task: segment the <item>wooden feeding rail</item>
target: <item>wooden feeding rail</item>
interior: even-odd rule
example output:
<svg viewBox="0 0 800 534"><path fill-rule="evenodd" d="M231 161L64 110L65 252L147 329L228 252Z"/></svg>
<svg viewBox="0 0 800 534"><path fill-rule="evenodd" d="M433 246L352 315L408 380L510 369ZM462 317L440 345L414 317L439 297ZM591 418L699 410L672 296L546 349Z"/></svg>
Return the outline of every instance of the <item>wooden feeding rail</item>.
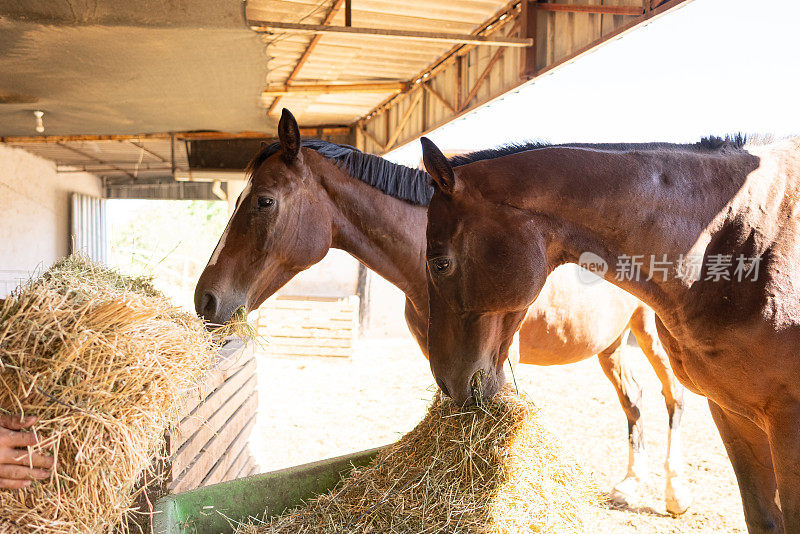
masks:
<svg viewBox="0 0 800 534"><path fill-rule="evenodd" d="M258 472L258 468L248 448L249 437L255 421L257 404L255 352L252 343L246 345L236 337L222 347L216 366L203 380L199 388L188 393L182 406L179 426L166 434L166 460L155 465L156 478L148 477L141 482L148 487L140 496L137 503L140 510L149 511L155 501L163 496L248 476ZM128 526L146 527L150 516L143 514L131 518Z"/></svg>
<svg viewBox="0 0 800 534"><path fill-rule="evenodd" d="M278 295L267 300L258 310L257 328L259 335L267 339L266 352L279 356L322 356L345 357L352 356L358 333L359 300L357 296L340 297L317 297Z"/></svg>

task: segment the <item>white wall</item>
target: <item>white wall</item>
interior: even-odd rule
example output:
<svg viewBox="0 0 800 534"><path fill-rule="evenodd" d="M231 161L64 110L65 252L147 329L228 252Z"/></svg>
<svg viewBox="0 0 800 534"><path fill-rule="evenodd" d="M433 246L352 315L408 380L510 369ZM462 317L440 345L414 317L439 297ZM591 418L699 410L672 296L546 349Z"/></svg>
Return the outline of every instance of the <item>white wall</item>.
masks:
<svg viewBox="0 0 800 534"><path fill-rule="evenodd" d="M102 196L101 180L97 177L86 173L74 173L56 174L56 164L22 150L0 145L0 298L39 267L47 267L59 258L67 254L69 249L69 219L70 193L77 192L98 197Z"/></svg>

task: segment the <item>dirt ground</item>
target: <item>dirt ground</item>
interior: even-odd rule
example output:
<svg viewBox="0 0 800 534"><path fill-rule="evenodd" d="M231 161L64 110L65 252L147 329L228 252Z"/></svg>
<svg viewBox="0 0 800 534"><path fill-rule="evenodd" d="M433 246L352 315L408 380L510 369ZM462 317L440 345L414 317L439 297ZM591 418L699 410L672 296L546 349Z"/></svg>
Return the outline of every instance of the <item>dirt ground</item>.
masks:
<svg viewBox="0 0 800 534"><path fill-rule="evenodd" d="M250 445L264 472L391 443L421 420L435 390L428 365L411 338L361 339L354 358L278 358L266 355L259 356L259 417ZM696 499L687 513L677 519L665 514L663 466L666 452L667 418L658 380L638 347L626 346L636 376L644 389L643 415L652 478L642 498L629 509L620 510L604 507L599 516L596 532L612 534L632 532L659 533L701 533L746 532L734 476L704 399L688 392L683 422L683 434L686 474ZM552 423L551 427L582 464L590 469L603 490L609 490L624 474L627 463L627 423L612 387L603 374L595 358L577 364L551 367L520 366L516 371L517 385L539 405Z"/></svg>

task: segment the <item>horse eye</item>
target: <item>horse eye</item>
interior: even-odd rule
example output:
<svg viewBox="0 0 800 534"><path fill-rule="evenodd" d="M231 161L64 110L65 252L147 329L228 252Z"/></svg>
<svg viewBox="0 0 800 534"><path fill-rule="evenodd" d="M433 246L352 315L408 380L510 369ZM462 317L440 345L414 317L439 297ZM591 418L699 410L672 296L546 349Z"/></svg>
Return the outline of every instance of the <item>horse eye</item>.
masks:
<svg viewBox="0 0 800 534"><path fill-rule="evenodd" d="M450 259L441 257L431 260L431 264L434 270L438 273L443 273L447 271L450 267L452 263Z"/></svg>
<svg viewBox="0 0 800 534"><path fill-rule="evenodd" d="M272 198L263 196L258 198L258 207L261 208L269 208L271 207L275 204L275 200Z"/></svg>

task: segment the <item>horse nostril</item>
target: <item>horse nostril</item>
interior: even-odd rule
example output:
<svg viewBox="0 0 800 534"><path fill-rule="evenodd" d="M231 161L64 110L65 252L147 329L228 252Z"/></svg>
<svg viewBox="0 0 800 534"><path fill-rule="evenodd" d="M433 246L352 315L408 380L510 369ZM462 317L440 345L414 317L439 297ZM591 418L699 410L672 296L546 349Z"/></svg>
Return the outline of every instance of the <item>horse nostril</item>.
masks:
<svg viewBox="0 0 800 534"><path fill-rule="evenodd" d="M201 298L199 309L197 311L207 320L212 320L215 318L217 310L217 299L213 294L209 292L205 292Z"/></svg>

